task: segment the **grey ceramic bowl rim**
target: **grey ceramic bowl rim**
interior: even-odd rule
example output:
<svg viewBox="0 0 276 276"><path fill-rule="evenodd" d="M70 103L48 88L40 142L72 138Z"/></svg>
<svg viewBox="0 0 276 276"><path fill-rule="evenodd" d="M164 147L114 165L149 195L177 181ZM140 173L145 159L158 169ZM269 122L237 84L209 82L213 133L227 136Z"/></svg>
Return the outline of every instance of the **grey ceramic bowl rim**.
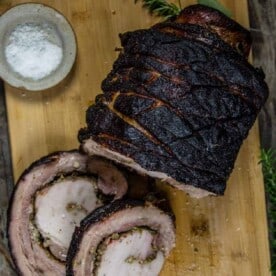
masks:
<svg viewBox="0 0 276 276"><path fill-rule="evenodd" d="M75 61L77 50L75 34L70 24L67 20L61 13L50 7L43 4L35 3L28 3L24 4L20 4L9 9L0 18L0 41L1 45L4 45L3 41L6 39L7 33L14 29L17 25L31 22L42 23L48 23L54 26L62 42L63 56L62 60L58 67L50 74L44 78L36 81L28 78L24 78L17 73L13 71L9 64L7 63L4 52L4 47L0 45L0 77L9 84L14 87L32 91L38 91L45 90L54 86L61 82L70 72Z"/></svg>

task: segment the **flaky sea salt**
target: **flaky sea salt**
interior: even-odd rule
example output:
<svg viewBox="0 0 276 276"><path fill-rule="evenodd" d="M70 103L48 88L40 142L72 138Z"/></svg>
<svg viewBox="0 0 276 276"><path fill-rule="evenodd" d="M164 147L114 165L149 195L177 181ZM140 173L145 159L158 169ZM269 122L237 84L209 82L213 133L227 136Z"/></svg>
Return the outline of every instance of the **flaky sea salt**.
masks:
<svg viewBox="0 0 276 276"><path fill-rule="evenodd" d="M51 74L60 64L63 56L63 51L61 47L53 43L50 38L50 26L46 24L41 25L32 23L19 24L11 33L5 50L6 60L13 70L25 78L30 78L34 80L40 80Z"/></svg>

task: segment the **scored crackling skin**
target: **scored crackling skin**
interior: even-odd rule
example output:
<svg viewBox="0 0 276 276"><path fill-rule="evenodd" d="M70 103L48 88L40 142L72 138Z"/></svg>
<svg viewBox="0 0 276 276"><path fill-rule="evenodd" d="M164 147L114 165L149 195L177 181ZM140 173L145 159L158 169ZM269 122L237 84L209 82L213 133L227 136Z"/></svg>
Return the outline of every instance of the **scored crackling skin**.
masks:
<svg viewBox="0 0 276 276"><path fill-rule="evenodd" d="M123 49L110 72L102 84L103 94L96 97L96 103L89 107L86 114L87 127L79 131L79 139L85 152L104 156L139 172L162 180L196 197L201 197L209 194L222 195L226 188L226 182L233 168L240 146L247 135L268 95L268 90L263 73L248 63L247 58L251 43L250 33L237 23L216 10L200 5L194 5L186 8L174 19L156 25L149 29L128 32L120 36Z"/></svg>
<svg viewBox="0 0 276 276"><path fill-rule="evenodd" d="M98 157L89 157L76 150L65 152L57 152L42 158L34 163L23 173L15 187L10 203L8 215L8 234L10 251L19 274L24 275L47 275L56 276L65 275L65 261L72 234L74 229L85 216L96 208L107 202L110 202L114 198L121 198L127 192L127 183L122 173L108 161Z"/></svg>
<svg viewBox="0 0 276 276"><path fill-rule="evenodd" d="M126 200L118 200L104 206L98 208L85 218L76 229L71 242L67 257L67 267L66 271L68 276L102 275L118 275L122 276L131 275L136 276L141 275L150 276L154 276L158 275L166 258L169 254L175 243L175 229L173 216L165 212L149 203L137 200L128 199Z"/></svg>

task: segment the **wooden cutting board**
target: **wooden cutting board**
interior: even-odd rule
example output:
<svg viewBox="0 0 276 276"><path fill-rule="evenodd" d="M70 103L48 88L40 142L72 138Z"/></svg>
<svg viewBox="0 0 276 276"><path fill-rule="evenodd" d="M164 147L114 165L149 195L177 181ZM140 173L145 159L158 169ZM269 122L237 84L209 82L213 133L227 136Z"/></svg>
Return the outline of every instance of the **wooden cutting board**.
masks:
<svg viewBox="0 0 276 276"><path fill-rule="evenodd" d="M78 147L77 132L85 123L85 111L100 91L101 82L110 70L117 54L113 49L120 46L118 34L127 31L148 27L159 20L148 15L147 11L143 10L140 4L135 5L133 0L79 0L75 1L63 0L50 0L46 1L36 1L53 7L65 15L71 23L76 34L78 46L78 56L74 67L69 77L59 86L44 92L27 92L5 85L14 176L16 180L21 173L30 163L44 155L57 150L66 150ZM199 200L191 199L183 193L170 188L166 188L176 216L177 234L177 245L167 261L161 275L202 275L227 276L236 275L261 276L270 275L269 268L269 252L264 190L261 169L258 164L259 156L259 139L258 126L255 125L241 148L235 169L230 178L225 196L221 197L211 197ZM248 25L247 0L220 1L233 12L235 19L244 25ZM5 0L0 2L0 8L1 12L14 5L25 2L18 0L11 1ZM182 0L182 7L195 2Z"/></svg>

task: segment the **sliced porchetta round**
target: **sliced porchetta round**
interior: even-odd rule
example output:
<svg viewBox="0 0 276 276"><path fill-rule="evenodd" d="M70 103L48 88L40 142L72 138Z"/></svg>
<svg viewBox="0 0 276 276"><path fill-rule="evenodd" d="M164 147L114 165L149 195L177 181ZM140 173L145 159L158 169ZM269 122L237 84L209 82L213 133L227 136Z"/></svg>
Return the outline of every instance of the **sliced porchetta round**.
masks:
<svg viewBox="0 0 276 276"><path fill-rule="evenodd" d="M34 163L23 173L15 187L13 195L10 203L9 212L8 233L10 249L15 264L20 274L25 275L65 275L65 262L72 235L76 226L78 226L81 220L97 207L109 202L115 198L120 198L127 192L127 183L122 173L108 161L97 157L89 157L75 150L66 152L57 152L42 158Z"/></svg>
<svg viewBox="0 0 276 276"><path fill-rule="evenodd" d="M117 200L107 205L98 208L85 218L75 230L67 256L66 269L67 275L85 276L88 275L100 275L111 276L116 275L125 276L129 275L136 276L140 275L147 276L154 276L159 274L167 257L174 246L175 242L175 229L173 217L150 203L129 199L127 200Z"/></svg>

